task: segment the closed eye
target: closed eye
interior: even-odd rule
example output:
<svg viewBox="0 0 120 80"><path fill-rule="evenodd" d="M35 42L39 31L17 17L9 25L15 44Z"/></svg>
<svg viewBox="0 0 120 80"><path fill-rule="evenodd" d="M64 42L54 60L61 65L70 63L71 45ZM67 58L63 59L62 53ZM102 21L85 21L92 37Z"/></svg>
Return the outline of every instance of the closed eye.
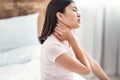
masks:
<svg viewBox="0 0 120 80"><path fill-rule="evenodd" d="M77 12L78 10L76 6L75 8L74 6L73 11Z"/></svg>
<svg viewBox="0 0 120 80"><path fill-rule="evenodd" d="M73 11L77 12L79 10L73 9Z"/></svg>

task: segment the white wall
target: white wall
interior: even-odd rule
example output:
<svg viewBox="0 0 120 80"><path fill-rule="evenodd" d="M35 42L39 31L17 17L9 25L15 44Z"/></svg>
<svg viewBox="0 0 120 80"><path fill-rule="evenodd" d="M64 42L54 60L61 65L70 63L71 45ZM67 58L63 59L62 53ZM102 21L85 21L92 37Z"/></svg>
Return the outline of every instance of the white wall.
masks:
<svg viewBox="0 0 120 80"><path fill-rule="evenodd" d="M80 43L89 53L98 63L100 63L103 68L107 74L112 75L120 75L120 31L119 33L120 29L120 1L118 0L75 0L76 3L79 10L80 10L81 18L81 25L79 29L75 31L76 34L78 38Z"/></svg>

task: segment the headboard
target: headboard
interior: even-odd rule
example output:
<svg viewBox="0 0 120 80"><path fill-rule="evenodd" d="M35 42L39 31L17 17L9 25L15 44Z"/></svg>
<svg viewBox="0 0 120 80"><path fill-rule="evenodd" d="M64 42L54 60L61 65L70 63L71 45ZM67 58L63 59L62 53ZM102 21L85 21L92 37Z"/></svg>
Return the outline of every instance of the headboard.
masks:
<svg viewBox="0 0 120 80"><path fill-rule="evenodd" d="M38 35L40 35L44 19L46 7L50 0L0 0L0 19L7 18L9 18L17 16L25 15L37 12L41 13L40 14L38 21L39 22L38 26L39 24L38 31Z"/></svg>

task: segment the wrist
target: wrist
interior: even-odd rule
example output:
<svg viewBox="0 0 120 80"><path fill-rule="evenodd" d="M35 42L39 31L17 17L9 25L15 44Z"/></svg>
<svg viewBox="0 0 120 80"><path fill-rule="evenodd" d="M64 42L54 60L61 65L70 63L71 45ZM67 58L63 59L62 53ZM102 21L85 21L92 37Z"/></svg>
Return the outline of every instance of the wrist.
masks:
<svg viewBox="0 0 120 80"><path fill-rule="evenodd" d="M99 80L110 80L109 77L104 77L106 78L102 78Z"/></svg>
<svg viewBox="0 0 120 80"><path fill-rule="evenodd" d="M70 35L68 39L68 41L70 44L73 40L74 42L74 36L72 35Z"/></svg>

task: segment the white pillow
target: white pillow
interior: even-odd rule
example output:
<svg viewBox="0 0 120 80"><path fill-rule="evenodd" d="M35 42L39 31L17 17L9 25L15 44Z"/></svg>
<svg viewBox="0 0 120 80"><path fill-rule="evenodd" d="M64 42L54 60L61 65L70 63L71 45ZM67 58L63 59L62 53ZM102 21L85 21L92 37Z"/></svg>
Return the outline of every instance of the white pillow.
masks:
<svg viewBox="0 0 120 80"><path fill-rule="evenodd" d="M3 66L15 64L20 64L28 62L34 59L39 59L40 57L41 46L39 43L38 45L34 45L19 47L21 48L12 49L12 50L0 53L0 66Z"/></svg>
<svg viewBox="0 0 120 80"><path fill-rule="evenodd" d="M0 22L0 52L2 52L7 51L11 49L16 48L23 46L34 44L38 44L39 42L37 37L38 37L37 33L38 29L37 31L38 23L38 13L33 13L35 14L31 14L24 16L15 17L7 19L1 19Z"/></svg>

